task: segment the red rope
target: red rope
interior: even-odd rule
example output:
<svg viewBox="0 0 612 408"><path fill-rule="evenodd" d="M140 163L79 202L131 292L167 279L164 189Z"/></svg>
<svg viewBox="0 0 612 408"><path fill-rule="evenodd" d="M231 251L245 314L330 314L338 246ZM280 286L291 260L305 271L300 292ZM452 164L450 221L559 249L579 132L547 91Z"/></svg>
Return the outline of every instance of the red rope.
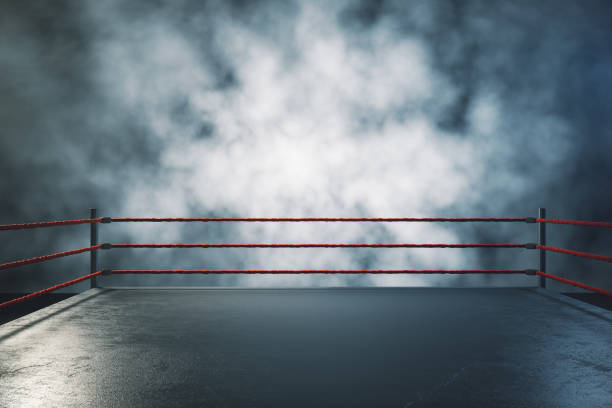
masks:
<svg viewBox="0 0 612 408"><path fill-rule="evenodd" d="M526 274L527 270L146 270L110 270L110 274Z"/></svg>
<svg viewBox="0 0 612 408"><path fill-rule="evenodd" d="M605 227L612 228L612 222L606 222L584 221L573 220L553 219L545 219L537 218L535 222L541 223L564 224L572 225L591 226Z"/></svg>
<svg viewBox="0 0 612 408"><path fill-rule="evenodd" d="M28 229L44 227L61 226L69 225L86 224L96 223L101 222L102 218L97 218L95 219L66 220L62 221L42 222L27 223L21 224L10 224L0 225L0 231L5 230L13 230Z"/></svg>
<svg viewBox="0 0 612 408"><path fill-rule="evenodd" d="M54 291L65 287L70 286L93 277L100 275L103 271L97 271L97 272L87 275L78 278L61 284L56 285L46 289L23 296L6 302L0 303L0 309L11 305L20 302Z"/></svg>
<svg viewBox="0 0 612 408"><path fill-rule="evenodd" d="M555 275L551 275L540 271L536 271L536 274L571 285L609 296L612 296L612 292L602 289L581 283L560 277Z"/></svg>
<svg viewBox="0 0 612 408"><path fill-rule="evenodd" d="M112 244L112 248L524 248L526 244Z"/></svg>
<svg viewBox="0 0 612 408"><path fill-rule="evenodd" d="M527 218L111 218L112 222L525 222Z"/></svg>
<svg viewBox="0 0 612 408"><path fill-rule="evenodd" d="M46 261L52 259L73 255L98 249L102 248L102 244L99 245L62 252L32 258L24 260L5 263L0 265L0 270L7 269L24 265Z"/></svg>
<svg viewBox="0 0 612 408"><path fill-rule="evenodd" d="M564 249L553 247L541 245L536 245L536 248L545 250L555 252L572 255L582 257L608 262L612 262L612 257L603 256L599 255L582 252Z"/></svg>

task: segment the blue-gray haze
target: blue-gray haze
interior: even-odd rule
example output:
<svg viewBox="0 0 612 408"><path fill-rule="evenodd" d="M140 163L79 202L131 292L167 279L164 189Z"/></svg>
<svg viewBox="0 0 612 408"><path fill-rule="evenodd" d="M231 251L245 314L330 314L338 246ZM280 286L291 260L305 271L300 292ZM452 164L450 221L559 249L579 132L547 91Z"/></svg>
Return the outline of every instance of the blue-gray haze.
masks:
<svg viewBox="0 0 612 408"><path fill-rule="evenodd" d="M9 223L86 217L91 206L112 217L262 216L358 217L535 217L538 206L546 206L551 217L612 221L612 114L612 14L608 1L192 1L64 1L30 2L4 0L0 2L0 223ZM536 225L447 224L187 224L101 225L101 240L119 243L303 243L330 242L353 243L521 243L537 240ZM537 253L526 250L116 250L102 253L102 266L112 268L537 268ZM532 285L536 280L526 277L262 276L114 277L105 284L242 285L265 286L343 285ZM88 245L88 226L1 233L0 261L4 262ZM88 254L1 272L3 291L33 290L87 273ZM549 226L550 245L610 255L611 230ZM607 264L551 254L549 271L610 288L611 277Z"/></svg>

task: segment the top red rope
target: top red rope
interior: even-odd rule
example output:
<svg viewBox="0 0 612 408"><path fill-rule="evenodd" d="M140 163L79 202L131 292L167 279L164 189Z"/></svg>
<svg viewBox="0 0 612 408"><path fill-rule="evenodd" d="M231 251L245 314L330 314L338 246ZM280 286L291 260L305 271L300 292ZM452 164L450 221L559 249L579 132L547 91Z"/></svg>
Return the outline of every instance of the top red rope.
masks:
<svg viewBox="0 0 612 408"><path fill-rule="evenodd" d="M606 222L584 221L575 220L553 219L547 219L537 218L535 222L541 223L564 224L572 225L589 226L605 227L612 228L612 222Z"/></svg>
<svg viewBox="0 0 612 408"><path fill-rule="evenodd" d="M528 218L112 218L111 222L526 222Z"/></svg>
<svg viewBox="0 0 612 408"><path fill-rule="evenodd" d="M575 225L605 227L612 228L612 222L581 221L575 220L552 219L536 218L228 218L230 217L222 218L113 218L107 217L102 218L69 220L0 225L0 231L7 230L34 229L35 228L59 226L111 222L455 222L531 222Z"/></svg>
<svg viewBox="0 0 612 408"><path fill-rule="evenodd" d="M7 230L13 230L28 229L44 227L61 226L70 225L85 224L98 223L102 221L102 218L96 218L94 219L65 220L61 221L41 222L28 223L20 224L10 224L0 225L0 231Z"/></svg>

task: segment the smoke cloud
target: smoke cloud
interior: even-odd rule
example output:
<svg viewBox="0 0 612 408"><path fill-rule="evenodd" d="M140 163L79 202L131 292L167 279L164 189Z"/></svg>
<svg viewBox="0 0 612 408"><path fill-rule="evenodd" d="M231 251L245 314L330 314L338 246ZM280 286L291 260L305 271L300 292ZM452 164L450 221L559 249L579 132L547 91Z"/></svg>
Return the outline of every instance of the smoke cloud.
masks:
<svg viewBox="0 0 612 408"><path fill-rule="evenodd" d="M3 223L86 217L90 206L109 216L380 217L471 216L534 217L538 206L548 206L550 216L580 219L612 219L609 151L612 146L609 87L612 83L611 27L605 2L551 2L500 4L479 1L433 2L200 2L192 1L131 2L109 1L26 4L3 1L0 25L0 110L2 167L0 215ZM173 224L101 225L101 240L117 243L469 243L523 243L537 240L534 225L344 224ZM535 250L250 250L114 250L101 253L103 267L148 268L536 268ZM533 285L533 277L276 276L259 275L207 277L106 277L103 284L296 286L379 285ZM87 226L3 234L3 262L87 245ZM87 259L84 255L4 272L0 282L11 290L32 290L87 272ZM550 226L550 245L606 253L606 231ZM551 254L550 271L605 287L612 283L605 267Z"/></svg>

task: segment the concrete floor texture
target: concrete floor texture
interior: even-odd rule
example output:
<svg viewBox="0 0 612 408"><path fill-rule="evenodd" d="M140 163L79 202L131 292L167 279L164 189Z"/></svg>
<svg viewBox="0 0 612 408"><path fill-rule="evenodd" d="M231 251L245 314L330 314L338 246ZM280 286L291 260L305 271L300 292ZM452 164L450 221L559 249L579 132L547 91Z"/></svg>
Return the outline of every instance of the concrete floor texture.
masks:
<svg viewBox="0 0 612 408"><path fill-rule="evenodd" d="M513 288L470 289L442 288L267 289L163 288L148 289L108 288L90 290L0 326L0 407L444 407L612 407L612 312L546 290Z"/></svg>

